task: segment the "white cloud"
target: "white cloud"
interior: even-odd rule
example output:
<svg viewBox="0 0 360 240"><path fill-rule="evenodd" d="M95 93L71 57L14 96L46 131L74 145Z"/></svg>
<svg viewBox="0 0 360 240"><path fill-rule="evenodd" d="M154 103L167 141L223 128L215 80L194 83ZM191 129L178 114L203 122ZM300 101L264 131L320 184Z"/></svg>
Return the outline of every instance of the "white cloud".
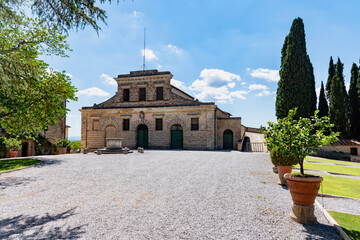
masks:
<svg viewBox="0 0 360 240"><path fill-rule="evenodd" d="M166 46L177 54L182 54L183 52L183 50L179 48L174 45L170 44L169 44Z"/></svg>
<svg viewBox="0 0 360 240"><path fill-rule="evenodd" d="M184 82L178 80L172 79L171 80L171 84L176 87L184 91L188 90L188 87L185 86Z"/></svg>
<svg viewBox="0 0 360 240"><path fill-rule="evenodd" d="M218 69L204 69L200 74L200 79L195 80L192 84L189 89L195 92L195 97L202 101L215 101L221 103L229 103L233 102L234 98L247 99L243 96L246 91L235 91L231 92L230 89L235 87L236 84L234 80L241 81L241 79L239 75L228 72Z"/></svg>
<svg viewBox="0 0 360 240"><path fill-rule="evenodd" d="M141 14L141 12L139 11L134 10L133 13L134 18L135 17L139 17Z"/></svg>
<svg viewBox="0 0 360 240"><path fill-rule="evenodd" d="M108 83L106 84L117 86L117 82L110 76L106 74L101 74L100 78L103 78L105 83Z"/></svg>
<svg viewBox="0 0 360 240"><path fill-rule="evenodd" d="M241 85L246 85L246 82L241 82Z"/></svg>
<svg viewBox="0 0 360 240"><path fill-rule="evenodd" d="M263 96L267 96L271 94L271 92L266 90L264 91L263 91L255 95L260 97Z"/></svg>
<svg viewBox="0 0 360 240"><path fill-rule="evenodd" d="M157 65L157 69L163 68L162 67L162 65Z"/></svg>
<svg viewBox="0 0 360 240"><path fill-rule="evenodd" d="M246 69L250 72L250 74L251 76L257 78L262 78L267 80L271 82L278 82L280 79L279 72L278 70L274 70L268 69L260 68L253 70L252 70L249 68Z"/></svg>
<svg viewBox="0 0 360 240"><path fill-rule="evenodd" d="M243 95L248 94L248 92L243 90L239 90L239 91L230 92L230 96L241 99L246 100L246 97Z"/></svg>
<svg viewBox="0 0 360 240"><path fill-rule="evenodd" d="M347 82L345 85L347 93L349 90L350 86L350 82Z"/></svg>
<svg viewBox="0 0 360 240"><path fill-rule="evenodd" d="M76 93L79 95L96 96L109 96L109 93L102 90L102 89L95 87L91 87L93 88L89 88L81 90Z"/></svg>
<svg viewBox="0 0 360 240"><path fill-rule="evenodd" d="M256 90L267 90L268 88L267 86L259 84L252 84L249 86L249 90L251 91Z"/></svg>
<svg viewBox="0 0 360 240"><path fill-rule="evenodd" d="M155 54L153 50L149 49L145 49L145 50L146 51L142 50L141 51L143 57L145 53L145 59L149 61L153 60L157 60L158 58Z"/></svg>
<svg viewBox="0 0 360 240"><path fill-rule="evenodd" d="M64 74L71 78L73 78L73 75L69 73L66 73Z"/></svg>

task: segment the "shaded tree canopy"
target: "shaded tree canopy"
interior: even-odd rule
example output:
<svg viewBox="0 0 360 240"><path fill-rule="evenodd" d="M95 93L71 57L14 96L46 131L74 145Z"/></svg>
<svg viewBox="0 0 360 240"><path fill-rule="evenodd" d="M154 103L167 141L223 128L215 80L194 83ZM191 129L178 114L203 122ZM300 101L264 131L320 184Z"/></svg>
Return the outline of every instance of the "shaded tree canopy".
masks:
<svg viewBox="0 0 360 240"><path fill-rule="evenodd" d="M329 109L328 108L328 104L325 96L325 92L323 82L321 82L321 86L319 98L319 102L318 109L319 111L318 116L321 117L328 116L329 112L328 114Z"/></svg>
<svg viewBox="0 0 360 240"><path fill-rule="evenodd" d="M349 109L350 131L350 138L360 140L360 97L358 85L359 87L360 85L358 84L359 80L359 70L358 66L354 63L353 63L351 71L351 76L349 92Z"/></svg>
<svg viewBox="0 0 360 240"><path fill-rule="evenodd" d="M331 57L330 57L328 73L328 77L326 85L326 93L327 99L330 99L330 88L332 80L335 74L335 66L333 62L333 58Z"/></svg>
<svg viewBox="0 0 360 240"><path fill-rule="evenodd" d="M331 81L330 90L330 103L329 107L330 111L330 118L334 126L335 131L340 132L340 138L348 138L348 97L346 91L343 73L343 65L338 57L335 74Z"/></svg>

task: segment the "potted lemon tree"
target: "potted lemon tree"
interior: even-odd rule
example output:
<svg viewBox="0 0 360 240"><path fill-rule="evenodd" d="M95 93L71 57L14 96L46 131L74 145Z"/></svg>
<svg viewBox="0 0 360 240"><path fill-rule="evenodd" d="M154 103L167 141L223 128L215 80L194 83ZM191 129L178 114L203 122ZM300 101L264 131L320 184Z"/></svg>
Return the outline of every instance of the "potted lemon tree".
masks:
<svg viewBox="0 0 360 240"><path fill-rule="evenodd" d="M290 217L295 221L306 224L316 224L317 220L314 214L314 202L323 179L319 176L305 174L303 165L305 157L323 146L328 144L337 140L338 133L331 132L332 125L328 117L319 118L317 115L318 111L310 118L295 119L297 108L290 110L287 117L278 120L278 123L268 122L269 126L264 129L265 144L270 147L270 152L275 150L276 156L282 156L277 158L278 163L300 164L300 173L287 173L284 175L292 197L293 202Z"/></svg>
<svg viewBox="0 0 360 240"><path fill-rule="evenodd" d="M9 148L10 153L10 157L13 158L17 157L18 153L19 150L22 144L22 142L21 141L16 139L17 138L6 138L5 137L4 142L7 148Z"/></svg>
<svg viewBox="0 0 360 240"><path fill-rule="evenodd" d="M66 139L58 139L57 142L58 150L60 154L66 154L68 146L69 148L70 146L70 141L69 141Z"/></svg>

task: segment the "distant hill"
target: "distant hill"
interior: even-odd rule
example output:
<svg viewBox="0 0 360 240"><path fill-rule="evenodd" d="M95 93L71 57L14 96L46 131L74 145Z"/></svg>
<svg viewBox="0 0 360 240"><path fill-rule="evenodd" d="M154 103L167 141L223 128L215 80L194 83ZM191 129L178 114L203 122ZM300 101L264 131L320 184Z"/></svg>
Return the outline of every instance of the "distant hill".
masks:
<svg viewBox="0 0 360 240"><path fill-rule="evenodd" d="M72 137L68 137L68 140L72 141L76 141L81 140L81 136L70 136Z"/></svg>

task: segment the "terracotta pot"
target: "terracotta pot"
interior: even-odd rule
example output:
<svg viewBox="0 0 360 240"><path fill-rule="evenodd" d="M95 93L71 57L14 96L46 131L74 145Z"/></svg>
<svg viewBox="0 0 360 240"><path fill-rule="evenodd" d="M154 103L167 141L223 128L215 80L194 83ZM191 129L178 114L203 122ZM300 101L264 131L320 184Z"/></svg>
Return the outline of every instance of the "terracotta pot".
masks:
<svg viewBox="0 0 360 240"><path fill-rule="evenodd" d="M281 185L287 185L286 179L284 178L284 174L289 173L293 172L292 171L292 166L285 166L277 165L278 174L279 176L279 180L278 184Z"/></svg>
<svg viewBox="0 0 360 240"><path fill-rule="evenodd" d="M67 148L58 148L60 154L66 154L67 150Z"/></svg>
<svg viewBox="0 0 360 240"><path fill-rule="evenodd" d="M318 194L318 191L320 187L320 184L323 180L323 178L319 176L309 177L304 177L292 176L289 174L285 174L285 176L294 204L305 206L309 206L313 205Z"/></svg>
<svg viewBox="0 0 360 240"><path fill-rule="evenodd" d="M14 158L17 157L18 153L18 151L10 151L10 158Z"/></svg>

